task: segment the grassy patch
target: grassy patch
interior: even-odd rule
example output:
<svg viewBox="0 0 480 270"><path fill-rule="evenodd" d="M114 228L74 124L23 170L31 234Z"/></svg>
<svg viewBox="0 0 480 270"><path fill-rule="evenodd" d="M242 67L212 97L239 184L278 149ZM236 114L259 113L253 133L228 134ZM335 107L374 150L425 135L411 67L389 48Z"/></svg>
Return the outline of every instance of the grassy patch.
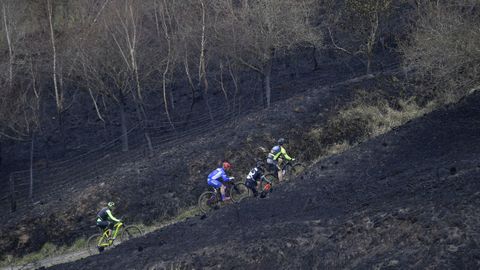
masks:
<svg viewBox="0 0 480 270"><path fill-rule="evenodd" d="M340 111L337 116L330 121L329 124L332 130L344 135L342 139L347 140L351 142L360 141L386 133L396 127L400 126L413 119L424 115L434 109L434 103L429 103L425 106L421 106L412 99L405 100L401 99L394 104L391 104L385 100L379 100L372 104L357 102Z"/></svg>
<svg viewBox="0 0 480 270"><path fill-rule="evenodd" d="M14 266L23 265L31 263L34 263L47 258L56 256L77 251L84 249L86 242L86 238L80 238L75 241L72 245L64 246L58 246L52 243L45 243L39 251L28 254L22 257L17 258L10 255L7 255L5 260L0 261L0 267Z"/></svg>
<svg viewBox="0 0 480 270"><path fill-rule="evenodd" d="M195 216L201 213L200 212L200 211L196 205L190 207L179 210L177 215L175 216L171 219L159 222L149 226L141 225L142 230L146 233L152 232L175 223L181 222L187 219Z"/></svg>
<svg viewBox="0 0 480 270"><path fill-rule="evenodd" d="M422 116L432 111L444 103L442 102L431 102L420 104L413 98L392 100L390 101L380 95L361 92L353 101L342 108L334 115L322 126L317 126L310 129L303 141L305 142L302 148L305 148L305 153L310 160L318 161L326 157L334 154L338 154L361 142L385 133L396 127L400 126L411 120Z"/></svg>
<svg viewBox="0 0 480 270"><path fill-rule="evenodd" d="M85 249L86 245L86 238L81 238L76 240L73 244L66 246L58 246L54 244L50 243L46 243L39 251L28 254L22 257L14 257L11 255L7 255L3 261L0 261L0 267L17 266L35 263L48 258L67 254L79 251ZM153 225L148 226L141 224L135 224L141 227L144 233L149 233L175 223L183 221L200 213L196 206L185 208L186 209L181 209L177 215L171 219L164 221L158 223Z"/></svg>

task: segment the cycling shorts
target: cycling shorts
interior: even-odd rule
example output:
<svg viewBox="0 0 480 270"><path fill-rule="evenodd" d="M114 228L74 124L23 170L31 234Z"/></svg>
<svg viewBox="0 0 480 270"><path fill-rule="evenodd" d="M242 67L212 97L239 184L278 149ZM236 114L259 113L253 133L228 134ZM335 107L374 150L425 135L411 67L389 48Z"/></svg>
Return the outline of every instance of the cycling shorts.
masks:
<svg viewBox="0 0 480 270"><path fill-rule="evenodd" d="M212 186L216 188L220 188L222 185L222 183L220 181L212 179L209 178L207 182L209 186Z"/></svg>
<svg viewBox="0 0 480 270"><path fill-rule="evenodd" d="M112 222L101 220L103 221L97 221L97 226L104 230L108 227L108 228L113 229L113 227L114 223Z"/></svg>
<svg viewBox="0 0 480 270"><path fill-rule="evenodd" d="M268 169L269 171L275 173L273 174L277 174L279 170L279 166L276 164L269 163L268 165Z"/></svg>

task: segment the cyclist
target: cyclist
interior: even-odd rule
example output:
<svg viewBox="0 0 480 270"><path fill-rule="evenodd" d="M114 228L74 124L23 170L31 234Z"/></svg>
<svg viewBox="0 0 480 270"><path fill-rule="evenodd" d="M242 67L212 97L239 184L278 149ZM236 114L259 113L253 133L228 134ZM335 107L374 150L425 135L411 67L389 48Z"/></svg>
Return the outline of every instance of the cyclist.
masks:
<svg viewBox="0 0 480 270"><path fill-rule="evenodd" d="M283 146L285 144L289 142L285 139L281 137L278 141L278 145L275 145L271 150L267 157L267 163L269 166L269 170L273 172L274 174L278 175L278 178L279 182L283 182L283 175L280 167L279 166L279 159L285 159L288 161L292 161L296 159L290 157Z"/></svg>
<svg viewBox="0 0 480 270"><path fill-rule="evenodd" d="M97 218L96 222L97 226L103 230L108 230L108 235L110 236L115 224L116 224L122 221L121 220L114 217L111 211L112 211L115 206L115 202L108 202L107 207L102 208L97 214ZM102 251L104 247L99 247L99 250Z"/></svg>
<svg viewBox="0 0 480 270"><path fill-rule="evenodd" d="M246 179L245 185L252 191L255 197L258 196L257 186L261 188L261 182L265 180L268 184L268 186L266 186L265 190L263 190L260 197L263 198L266 196L266 192L270 190L271 184L271 182L266 179L264 175L264 163L261 161L257 161L256 165L249 173Z"/></svg>
<svg viewBox="0 0 480 270"><path fill-rule="evenodd" d="M222 162L222 167L220 167L211 172L208 176L208 177L207 181L208 185L220 190L222 201L225 201L230 200L230 197L226 197L225 194L226 186L223 184L234 179L233 177L228 177L226 173L226 171L230 171L231 167L230 163L226 161Z"/></svg>

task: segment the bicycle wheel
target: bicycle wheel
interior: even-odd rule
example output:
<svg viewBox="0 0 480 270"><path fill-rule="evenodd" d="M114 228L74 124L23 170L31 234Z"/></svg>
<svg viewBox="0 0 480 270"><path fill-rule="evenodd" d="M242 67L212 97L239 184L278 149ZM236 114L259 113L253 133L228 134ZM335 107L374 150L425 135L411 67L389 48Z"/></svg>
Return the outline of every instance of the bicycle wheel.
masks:
<svg viewBox="0 0 480 270"><path fill-rule="evenodd" d="M198 200L198 206L202 213L204 213L204 214L217 207L218 201L214 192L208 191L201 194Z"/></svg>
<svg viewBox="0 0 480 270"><path fill-rule="evenodd" d="M293 164L291 168L292 175L297 175L304 171L305 170L305 166L304 165L300 163L295 163L297 164Z"/></svg>
<svg viewBox="0 0 480 270"><path fill-rule="evenodd" d="M138 226L134 225L129 225L124 228L121 235L121 242L127 241L131 239L139 237L143 235L143 231Z"/></svg>
<svg viewBox="0 0 480 270"><path fill-rule="evenodd" d="M274 182L276 179L276 178L272 176L274 175L266 175L265 178L272 183L270 186L270 188L269 192L271 192L271 188L272 188ZM262 181L261 184L261 188L260 192L265 190L265 185L268 184L266 181Z"/></svg>
<svg viewBox="0 0 480 270"><path fill-rule="evenodd" d="M99 254L98 245L99 241L100 242L102 235L103 234L98 233L89 237L87 241L87 249L90 255L92 255Z"/></svg>
<svg viewBox="0 0 480 270"><path fill-rule="evenodd" d="M278 176L272 173L268 173L270 174L266 174L265 176L267 179L273 183L277 183L278 181Z"/></svg>
<svg viewBox="0 0 480 270"><path fill-rule="evenodd" d="M240 183L235 183L233 187L230 188L230 196L232 201L236 203L240 202L242 200L247 197L252 196L252 192L244 183L238 182Z"/></svg>

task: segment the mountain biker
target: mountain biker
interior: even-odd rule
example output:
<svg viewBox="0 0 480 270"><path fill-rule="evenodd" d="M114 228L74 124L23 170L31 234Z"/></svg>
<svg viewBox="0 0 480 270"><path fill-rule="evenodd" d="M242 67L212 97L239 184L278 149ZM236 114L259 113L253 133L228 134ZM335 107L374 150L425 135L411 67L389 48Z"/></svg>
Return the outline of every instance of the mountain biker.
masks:
<svg viewBox="0 0 480 270"><path fill-rule="evenodd" d="M226 197L225 194L226 187L223 183L229 182L230 181L234 179L233 177L228 177L226 173L226 171L230 171L231 167L230 163L226 161L222 162L222 167L220 167L211 172L208 176L207 182L209 186L211 186L215 188L216 189L220 189L221 197L222 201L225 201L230 200L230 197Z"/></svg>
<svg viewBox="0 0 480 270"><path fill-rule="evenodd" d="M110 236L115 224L119 223L122 221L121 220L114 217L112 213L112 211L115 207L115 203L113 202L108 202L107 207L103 207L97 214L97 218L96 222L97 226L103 230L108 230L108 235Z"/></svg>
<svg viewBox="0 0 480 270"><path fill-rule="evenodd" d="M275 145L271 150L267 157L267 163L269 166L269 170L273 172L274 174L278 175L278 179L280 183L281 182L283 181L283 175L280 168L278 159L285 159L288 161L292 161L296 159L290 157L283 146L285 144L289 142L285 139L281 137L278 141L278 145Z"/></svg>
<svg viewBox="0 0 480 270"><path fill-rule="evenodd" d="M255 197L258 196L257 186L261 187L261 183L262 181L266 181L270 185L267 187L271 187L271 182L266 179L264 175L264 163L261 161L257 161L256 165L249 173L246 179L245 185L252 191ZM266 196L266 191L268 191L267 189L263 190L260 197L263 198Z"/></svg>

